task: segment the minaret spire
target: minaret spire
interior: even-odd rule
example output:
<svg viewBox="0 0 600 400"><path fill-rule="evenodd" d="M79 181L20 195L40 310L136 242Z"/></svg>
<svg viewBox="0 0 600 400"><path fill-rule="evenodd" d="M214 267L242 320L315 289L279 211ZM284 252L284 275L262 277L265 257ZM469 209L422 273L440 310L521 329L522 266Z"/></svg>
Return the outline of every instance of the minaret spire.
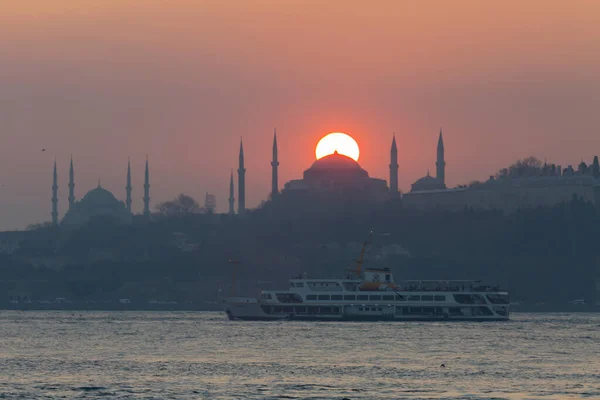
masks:
<svg viewBox="0 0 600 400"><path fill-rule="evenodd" d="M149 168L148 157L146 157L145 172L144 194L143 200L144 202L144 208L143 212L144 216L149 217L150 215L150 200L149 193L150 187Z"/></svg>
<svg viewBox="0 0 600 400"><path fill-rule="evenodd" d="M271 198L273 199L277 196L279 192L278 187L278 168L279 164L278 159L278 148L277 144L276 127L274 130L273 149L271 167L272 165L272 185Z"/></svg>
<svg viewBox="0 0 600 400"><path fill-rule="evenodd" d="M444 147L442 130L440 127L440 132L438 141L437 152L436 173L436 177L441 184L445 185L445 168Z"/></svg>
<svg viewBox="0 0 600 400"><path fill-rule="evenodd" d="M56 158L54 161L53 179L52 192L52 210L51 214L52 218L52 224L57 227L58 223L58 184L57 167Z"/></svg>
<svg viewBox="0 0 600 400"><path fill-rule="evenodd" d="M232 168L231 172L229 188L229 215L233 215L235 214L234 207L234 181L233 170Z"/></svg>
<svg viewBox="0 0 600 400"><path fill-rule="evenodd" d="M390 158L390 188L392 195L396 195L398 192L398 162L397 147L395 137L395 133L394 133L391 147Z"/></svg>
<svg viewBox="0 0 600 400"><path fill-rule="evenodd" d="M128 159L127 175L126 192L126 207L128 212L131 213L132 211L132 195L131 176L130 159Z"/></svg>
<svg viewBox="0 0 600 400"><path fill-rule="evenodd" d="M245 201L245 174L246 170L244 166L244 160L243 143L241 139L240 144L239 160L238 177L238 215L244 215L246 210Z"/></svg>
<svg viewBox="0 0 600 400"><path fill-rule="evenodd" d="M75 186L74 179L74 172L73 157L71 156L70 164L69 177L69 199L68 197L69 205L69 209L74 205L75 201L75 195L74 190Z"/></svg>

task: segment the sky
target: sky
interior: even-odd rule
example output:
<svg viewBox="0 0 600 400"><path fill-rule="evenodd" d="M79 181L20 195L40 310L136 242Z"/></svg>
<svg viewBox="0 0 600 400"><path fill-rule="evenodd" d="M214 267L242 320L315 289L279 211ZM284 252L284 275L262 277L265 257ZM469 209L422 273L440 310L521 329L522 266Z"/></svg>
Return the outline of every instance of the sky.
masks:
<svg viewBox="0 0 600 400"><path fill-rule="evenodd" d="M50 220L53 160L57 160L59 172L59 210L62 217L67 208L69 156L74 155L77 199L100 183L124 201L127 158L132 162L134 211L142 211L144 161L147 155L150 161L152 206L185 193L203 202L206 191L217 195L218 211L226 212L230 171L236 167L240 138L244 140L247 175L247 206L254 207L266 198L270 189L270 163L273 128L278 128L280 183L299 178L314 160L317 141L328 132L345 131L357 140L361 153L359 163L374 177L388 179L389 149L394 131L398 143L400 188L405 192L416 179L434 170L438 131L443 128L446 154L446 182L450 186L483 179L515 161L530 155L566 166L600 154L600 2L543 0L488 2L477 0L432 1L292 0L160 0L4 0L0 14L0 230L23 229L29 224Z"/></svg>

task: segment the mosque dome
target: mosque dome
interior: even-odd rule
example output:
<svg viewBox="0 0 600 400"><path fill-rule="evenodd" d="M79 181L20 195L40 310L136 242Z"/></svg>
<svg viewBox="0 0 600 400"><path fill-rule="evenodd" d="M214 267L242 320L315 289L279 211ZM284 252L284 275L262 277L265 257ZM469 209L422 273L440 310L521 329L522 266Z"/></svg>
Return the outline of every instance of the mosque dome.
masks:
<svg viewBox="0 0 600 400"><path fill-rule="evenodd" d="M130 223L132 217L130 212L126 208L124 202L117 200L111 192L99 185L98 187L90 191L79 201L74 203L69 209L62 221L61 224L65 226L81 226L95 218L110 218L125 223Z"/></svg>
<svg viewBox="0 0 600 400"><path fill-rule="evenodd" d="M417 185L428 185L437 184L438 182L439 181L435 178L429 175L427 175L419 179L412 184Z"/></svg>
<svg viewBox="0 0 600 400"><path fill-rule="evenodd" d="M91 206L100 206L113 205L119 202L111 192L103 188L99 185L98 187L90 191L85 195L80 202Z"/></svg>
<svg viewBox="0 0 600 400"><path fill-rule="evenodd" d="M421 178L414 182L411 186L411 191L433 190L444 189L446 188L444 184L438 179L429 175L429 172L427 175Z"/></svg>
<svg viewBox="0 0 600 400"><path fill-rule="evenodd" d="M363 178L368 178L369 176L367 171L361 168L359 164L353 159L336 152L332 154L321 158L315 161L309 169L304 172L304 178L308 179L330 175L342 177Z"/></svg>

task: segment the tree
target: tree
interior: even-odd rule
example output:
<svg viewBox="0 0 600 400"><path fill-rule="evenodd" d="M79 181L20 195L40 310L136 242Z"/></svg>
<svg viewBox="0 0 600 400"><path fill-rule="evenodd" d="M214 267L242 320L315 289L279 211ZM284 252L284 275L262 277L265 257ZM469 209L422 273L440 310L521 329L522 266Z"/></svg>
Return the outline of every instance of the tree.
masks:
<svg viewBox="0 0 600 400"><path fill-rule="evenodd" d="M517 161L508 167L503 169L499 170L495 177L499 178L527 177L538 176L542 175L543 164L540 160L532 156L527 158Z"/></svg>
<svg viewBox="0 0 600 400"><path fill-rule="evenodd" d="M176 199L158 204L156 207L159 212L160 213L167 216L180 215L185 215L199 212L200 208L199 204L191 197L184 194L180 194Z"/></svg>

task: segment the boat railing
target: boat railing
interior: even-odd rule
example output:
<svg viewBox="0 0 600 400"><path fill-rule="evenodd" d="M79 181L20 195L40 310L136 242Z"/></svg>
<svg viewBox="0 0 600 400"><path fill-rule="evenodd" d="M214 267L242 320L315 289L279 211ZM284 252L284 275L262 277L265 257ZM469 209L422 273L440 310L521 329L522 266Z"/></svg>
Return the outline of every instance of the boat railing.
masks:
<svg viewBox="0 0 600 400"><path fill-rule="evenodd" d="M440 286L435 286L435 287L423 285L424 286L414 285L406 285L408 286L397 285L395 290L399 291L412 292L500 292L501 290L499 286L485 285L474 286L472 285Z"/></svg>

